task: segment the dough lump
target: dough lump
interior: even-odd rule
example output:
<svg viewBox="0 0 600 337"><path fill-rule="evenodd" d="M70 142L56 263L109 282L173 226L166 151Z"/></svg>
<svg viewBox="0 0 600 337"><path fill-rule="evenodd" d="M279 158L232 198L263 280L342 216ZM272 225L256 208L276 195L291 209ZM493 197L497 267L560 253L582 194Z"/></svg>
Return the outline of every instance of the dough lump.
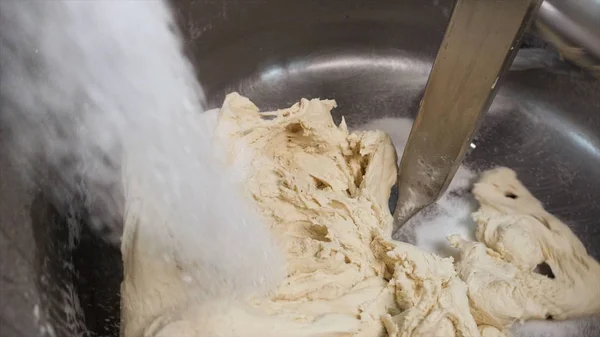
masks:
<svg viewBox="0 0 600 337"><path fill-rule="evenodd" d="M390 191L396 180L396 153L389 137L380 131L349 132L343 119L338 127L330 116L336 101L303 99L291 108L262 113L248 98L232 93L226 97L216 127L215 137L225 149L225 159L229 165L243 167L246 188L286 261L287 276L269 295L251 294L243 298L196 301L188 293L195 290L182 284L186 270L165 260L150 258L144 251L144 241L136 238L137 222L126 219L123 252L126 278L123 283L123 337L159 336L166 337L255 337L330 337L353 336L375 337L476 336L503 336L515 320L552 316L557 319L598 312L599 294L594 282L599 276L598 265L568 228L546 212L507 168L486 172L473 190L482 207L473 216L478 223L477 242L467 242L456 236L450 239L452 244L461 249L461 260L455 265L453 260L425 252L410 244L393 240L391 236L393 220L387 205ZM554 279L535 273L534 269L544 261L555 274ZM518 199L506 198L507 191L516 195Z"/></svg>
<svg viewBox="0 0 600 337"><path fill-rule="evenodd" d="M308 323L310 327L302 336L380 336L387 330L388 336L427 336L436 335L453 336L455 331L474 333L477 329L469 311L465 284L457 278L451 259L445 259L423 252L411 245L391 240L392 218L387 205L390 191L396 180L396 153L389 137L380 131L349 132L344 121L336 127L330 112L337 105L331 100L303 100L287 109L262 114L250 100L234 93L225 98L217 131L231 146L232 157L239 157L238 144L249 144L253 151L247 186L268 226L286 257L288 276L272 297L265 301L259 301L258 306L269 315ZM326 327L314 323L324 319L331 322Z"/></svg>
<svg viewBox="0 0 600 337"><path fill-rule="evenodd" d="M600 264L589 255L583 245L569 228L554 216L545 211L542 205L519 181L514 171L507 168L497 168L483 173L479 181L474 185L473 192L480 205L479 210L472 215L477 224L476 238L480 242L466 242L457 237L450 238L453 245L461 249L461 258L456 267L460 276L467 284L472 313L478 323L492 326L500 330L507 330L516 320L543 319L549 318L561 320L600 312Z"/></svg>

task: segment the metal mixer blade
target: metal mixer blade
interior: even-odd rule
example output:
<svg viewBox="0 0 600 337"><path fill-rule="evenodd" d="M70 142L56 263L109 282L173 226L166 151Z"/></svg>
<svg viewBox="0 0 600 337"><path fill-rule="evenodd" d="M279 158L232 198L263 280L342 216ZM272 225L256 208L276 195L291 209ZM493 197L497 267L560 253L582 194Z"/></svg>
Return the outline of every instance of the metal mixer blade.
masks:
<svg viewBox="0 0 600 337"><path fill-rule="evenodd" d="M397 229L418 212L433 203L445 192L462 160L483 116L495 96L498 82L515 57L521 37L532 21L542 1L534 0L491 1L487 0L457 0L427 83L426 88L401 161L398 177L398 203L394 213Z"/></svg>

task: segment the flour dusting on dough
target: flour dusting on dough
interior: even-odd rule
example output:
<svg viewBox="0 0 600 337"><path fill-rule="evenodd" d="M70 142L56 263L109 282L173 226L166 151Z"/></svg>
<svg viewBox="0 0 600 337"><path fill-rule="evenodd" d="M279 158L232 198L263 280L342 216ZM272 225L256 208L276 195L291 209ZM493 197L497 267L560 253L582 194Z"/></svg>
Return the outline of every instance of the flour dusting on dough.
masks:
<svg viewBox="0 0 600 337"><path fill-rule="evenodd" d="M332 121L331 110L337 105L333 100L304 99L290 108L263 113L248 99L234 93L227 96L219 115L215 136L224 151L223 158L232 167L243 166L239 177L286 261L286 278L268 295L249 293L240 298L197 301L172 285L181 283L181 269L164 267L165 261L151 261L160 275L139 275L146 278L160 278L160 285L143 294L145 303L160 308L166 299L178 298L179 303L174 303L137 334L126 334L122 337L156 336L293 337L389 336L394 337L458 336L469 337L507 336L510 325L517 320L547 317L561 319L599 312L600 296L594 282L600 275L598 265L566 226L546 212L541 205L518 181L513 171L503 168L485 172L473 191L481 206L472 216L477 224L476 241L468 241L458 236L451 236L450 242L462 252L456 265L452 257L444 258L391 238L392 217L387 206L391 188L395 184L397 156L389 136L380 131L349 132L344 121L338 126ZM547 263L555 274L553 279L533 272L542 263ZM125 261L125 268L136 268L135 254L123 252L134 259ZM125 227L134 232L136 224L127 222ZM134 311L126 319L136 320Z"/></svg>

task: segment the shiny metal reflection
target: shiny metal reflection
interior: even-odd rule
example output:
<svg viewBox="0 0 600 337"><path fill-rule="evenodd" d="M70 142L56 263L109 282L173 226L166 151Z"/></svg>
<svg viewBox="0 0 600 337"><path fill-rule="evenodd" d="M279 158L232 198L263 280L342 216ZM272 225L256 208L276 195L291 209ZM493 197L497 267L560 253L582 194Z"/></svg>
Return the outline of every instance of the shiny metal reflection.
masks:
<svg viewBox="0 0 600 337"><path fill-rule="evenodd" d="M480 0L458 0L455 4L448 26L429 78L421 104L402 157L398 177L398 203L394 212L395 228L399 228L416 213L433 203L442 195L450 183L467 150L484 114L495 96L498 81L509 67L517 52L519 42L525 30L531 23L542 1L536 0L519 0L504 2Z"/></svg>

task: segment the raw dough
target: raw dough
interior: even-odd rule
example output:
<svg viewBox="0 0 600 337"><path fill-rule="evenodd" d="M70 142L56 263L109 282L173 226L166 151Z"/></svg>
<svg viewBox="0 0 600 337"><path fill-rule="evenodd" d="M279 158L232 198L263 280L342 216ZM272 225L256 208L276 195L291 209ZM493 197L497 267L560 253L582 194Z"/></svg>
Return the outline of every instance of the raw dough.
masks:
<svg viewBox="0 0 600 337"><path fill-rule="evenodd" d="M511 170L503 169L486 173L473 190L483 207L473 215L479 226L477 237L483 243L467 242L453 236L452 243L461 249L462 260L455 266L452 259L424 252L411 244L391 240L392 218L387 206L390 190L396 179L396 153L387 134L376 131L349 132L344 121L336 127L330 113L337 104L329 100L303 100L287 109L263 113L248 99L234 93L227 96L220 113L216 137L225 147L229 164L246 167L246 186L287 262L287 277L268 297L251 294L244 298L195 301L189 292L194 290L182 281L185 270L169 261L146 258L142 240L136 239L137 223L126 220L123 250L126 278L123 284L124 337L156 336L173 337L221 336L225 337L312 336L395 336L501 336L516 319L543 318L549 314L559 319L598 311L598 291L591 282L599 277L597 264L565 225L549 215L516 179ZM544 260L556 273L556 279L550 280L531 271ZM520 198L508 200L503 194L509 190ZM144 263L144 273L127 273L140 267ZM551 230L536 228L547 223Z"/></svg>
<svg viewBox="0 0 600 337"><path fill-rule="evenodd" d="M546 211L541 204L518 180L514 171L507 168L498 168L483 173L478 183L474 184L473 193L481 206L472 216L477 223L476 237L479 242L466 242L457 237L451 237L451 243L461 249L461 258L456 266L461 278L467 283L472 312L478 324L485 324L504 331L517 320L540 319L552 318L561 320L600 312L600 264L589 255L583 245L568 227Z"/></svg>

